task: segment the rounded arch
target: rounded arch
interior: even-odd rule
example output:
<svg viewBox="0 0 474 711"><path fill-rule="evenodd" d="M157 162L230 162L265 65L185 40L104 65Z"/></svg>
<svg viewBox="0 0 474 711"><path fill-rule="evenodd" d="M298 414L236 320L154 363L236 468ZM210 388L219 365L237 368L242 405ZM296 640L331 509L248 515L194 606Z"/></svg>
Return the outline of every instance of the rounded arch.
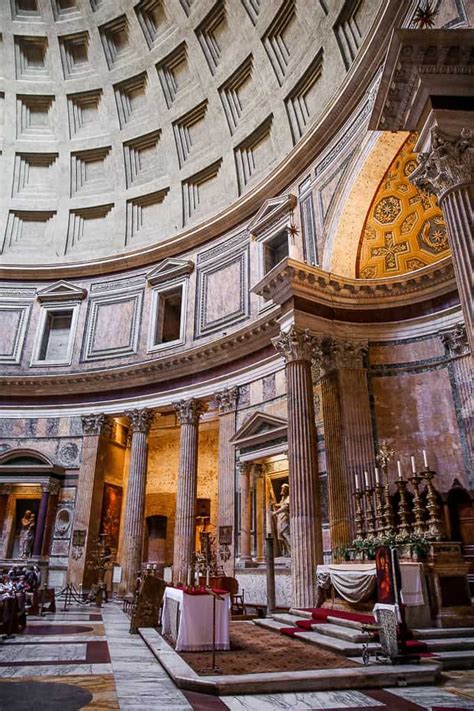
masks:
<svg viewBox="0 0 474 711"><path fill-rule="evenodd" d="M0 455L0 466L41 466L51 468L55 466L55 465L49 457L42 453L29 448L18 448L13 450L9 450Z"/></svg>

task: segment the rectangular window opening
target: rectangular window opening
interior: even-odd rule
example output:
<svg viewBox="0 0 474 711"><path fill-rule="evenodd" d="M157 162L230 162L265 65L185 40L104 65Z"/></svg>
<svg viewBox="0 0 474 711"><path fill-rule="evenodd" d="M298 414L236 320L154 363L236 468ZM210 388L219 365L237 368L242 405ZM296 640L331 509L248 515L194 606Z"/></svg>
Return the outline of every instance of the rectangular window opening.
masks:
<svg viewBox="0 0 474 711"><path fill-rule="evenodd" d="M182 285L172 290L160 293L158 297L158 312L156 326L154 345L169 343L181 339L182 311L183 294Z"/></svg>
<svg viewBox="0 0 474 711"><path fill-rule="evenodd" d="M264 264L265 274L275 267L280 261L289 256L288 239L286 231L284 231L267 241L264 245Z"/></svg>
<svg viewBox="0 0 474 711"><path fill-rule="evenodd" d="M48 311L46 317L41 343L38 360L43 361L56 361L67 360L69 343L73 314L73 310L65 310L63 311Z"/></svg>

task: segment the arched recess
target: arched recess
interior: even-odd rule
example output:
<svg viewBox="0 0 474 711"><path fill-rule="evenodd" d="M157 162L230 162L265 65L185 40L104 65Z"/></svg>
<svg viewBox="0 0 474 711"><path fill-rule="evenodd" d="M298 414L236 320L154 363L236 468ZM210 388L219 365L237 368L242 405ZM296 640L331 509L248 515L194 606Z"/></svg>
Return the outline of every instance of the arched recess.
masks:
<svg viewBox="0 0 474 711"><path fill-rule="evenodd" d="M34 529L34 537L31 548L27 557L42 561L49 555L52 531L57 510L58 495L64 478L65 471L63 467L55 465L48 456L35 450L26 448L19 448L2 453L0 457L0 560L16 559L21 555L19 534L21 519L27 510L35 514Z"/></svg>
<svg viewBox="0 0 474 711"><path fill-rule="evenodd" d="M374 196L387 169L402 146L409 134L405 132L393 133L385 132L379 134L374 143L374 134L369 134L361 152L360 160L355 161L350 172L347 176L340 195L341 207L335 212L334 223L329 228L325 247L322 267L326 270L346 277L355 278L358 247L364 224ZM367 149L368 155L364 156Z"/></svg>

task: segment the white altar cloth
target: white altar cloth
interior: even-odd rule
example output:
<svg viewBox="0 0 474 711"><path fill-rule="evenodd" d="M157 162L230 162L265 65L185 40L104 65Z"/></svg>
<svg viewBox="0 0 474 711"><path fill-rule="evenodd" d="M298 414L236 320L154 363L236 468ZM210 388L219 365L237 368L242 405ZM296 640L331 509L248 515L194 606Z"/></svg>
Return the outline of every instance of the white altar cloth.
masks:
<svg viewBox="0 0 474 711"><path fill-rule="evenodd" d="M176 605L171 604L173 600L179 607L179 620L175 650L180 651L199 651L212 650L213 618L213 597L209 594L188 594L177 588L166 588L165 592L162 619L162 634L172 634L173 626L172 616L177 612ZM215 603L216 615L216 627L215 646L216 650L230 650L229 626L231 606L230 594L222 593L223 600L216 599Z"/></svg>

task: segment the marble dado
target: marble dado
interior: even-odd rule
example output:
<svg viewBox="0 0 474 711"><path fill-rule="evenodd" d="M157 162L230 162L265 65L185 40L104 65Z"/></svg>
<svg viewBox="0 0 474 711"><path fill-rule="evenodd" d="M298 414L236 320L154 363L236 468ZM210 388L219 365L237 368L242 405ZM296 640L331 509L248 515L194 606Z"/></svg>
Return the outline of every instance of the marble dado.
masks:
<svg viewBox="0 0 474 711"><path fill-rule="evenodd" d="M244 592L244 599L246 604L265 605L267 604L266 570L236 569L235 576L239 583L239 590ZM276 605L280 607L291 607L292 603L292 583L290 570L279 570L278 567L275 571Z"/></svg>

